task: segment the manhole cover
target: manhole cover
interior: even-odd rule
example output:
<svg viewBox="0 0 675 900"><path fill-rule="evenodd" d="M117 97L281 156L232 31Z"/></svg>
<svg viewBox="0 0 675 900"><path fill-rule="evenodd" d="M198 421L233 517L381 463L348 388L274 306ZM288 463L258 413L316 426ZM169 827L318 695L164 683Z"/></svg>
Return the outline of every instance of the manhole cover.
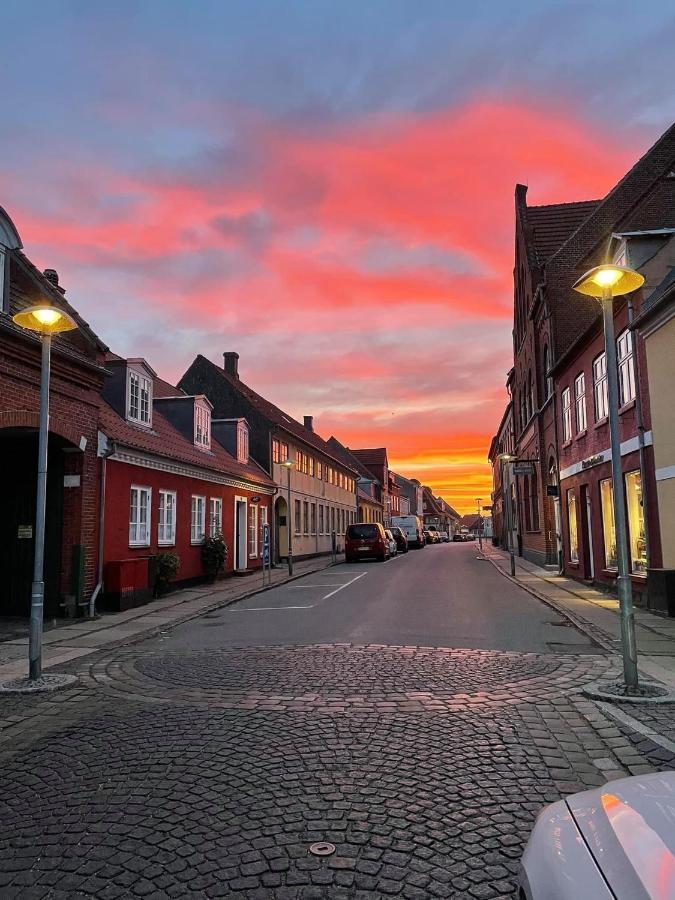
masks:
<svg viewBox="0 0 675 900"><path fill-rule="evenodd" d="M312 855L323 857L331 855L334 853L336 849L335 845L329 842L316 842L309 847L309 851Z"/></svg>

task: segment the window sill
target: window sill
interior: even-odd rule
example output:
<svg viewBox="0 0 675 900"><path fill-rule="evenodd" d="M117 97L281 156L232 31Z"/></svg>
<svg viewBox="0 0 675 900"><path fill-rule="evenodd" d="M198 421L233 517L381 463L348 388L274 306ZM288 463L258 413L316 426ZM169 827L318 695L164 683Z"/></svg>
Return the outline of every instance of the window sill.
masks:
<svg viewBox="0 0 675 900"><path fill-rule="evenodd" d="M630 577L637 583L642 583L646 582L647 578L647 573L631 573Z"/></svg>
<svg viewBox="0 0 675 900"><path fill-rule="evenodd" d="M594 428L599 428L607 425L608 423L608 418L606 415L605 417L599 420L594 424Z"/></svg>
<svg viewBox="0 0 675 900"><path fill-rule="evenodd" d="M565 449L571 446L572 444L572 439L570 439L562 443L562 449Z"/></svg>
<svg viewBox="0 0 675 900"><path fill-rule="evenodd" d="M203 537L198 540L191 540L190 542L191 546L198 546L203 545L204 541Z"/></svg>
<svg viewBox="0 0 675 900"><path fill-rule="evenodd" d="M567 564L569 568L570 567L578 570L580 567L580 563L569 560Z"/></svg>
<svg viewBox="0 0 675 900"><path fill-rule="evenodd" d="M146 549L150 547L150 543L148 542L146 543L129 543L129 545L128 545L130 549Z"/></svg>
<svg viewBox="0 0 675 900"><path fill-rule="evenodd" d="M632 399L619 408L618 412L620 416L621 415L626 412L635 407L636 403L635 399Z"/></svg>
<svg viewBox="0 0 675 900"><path fill-rule="evenodd" d="M161 540L163 541L158 541L158 546L161 547L171 547L175 546L175 539L167 541Z"/></svg>
<svg viewBox="0 0 675 900"><path fill-rule="evenodd" d="M577 433L575 440L579 440L582 438L586 437L587 433L587 428L582 431Z"/></svg>

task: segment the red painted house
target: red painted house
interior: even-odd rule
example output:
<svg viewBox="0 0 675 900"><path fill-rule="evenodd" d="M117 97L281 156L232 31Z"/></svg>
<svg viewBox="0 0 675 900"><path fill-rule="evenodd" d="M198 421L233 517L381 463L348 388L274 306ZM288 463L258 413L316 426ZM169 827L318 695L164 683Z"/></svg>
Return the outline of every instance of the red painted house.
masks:
<svg viewBox="0 0 675 900"><path fill-rule="evenodd" d="M268 475L248 456L249 428L245 419L213 419L211 405L205 396L190 396L160 379L144 359L123 359L110 354L106 365L109 375L103 394L105 401L101 409L99 451L106 474L105 496L104 549L106 593L111 606L134 602L153 589L153 557L171 551L181 559L177 581L192 582L204 578L201 554L204 536L221 533L229 550L226 565L227 573L244 573L262 566L262 525L271 522L271 503L276 488ZM135 601L119 597L124 594L136 594Z"/></svg>

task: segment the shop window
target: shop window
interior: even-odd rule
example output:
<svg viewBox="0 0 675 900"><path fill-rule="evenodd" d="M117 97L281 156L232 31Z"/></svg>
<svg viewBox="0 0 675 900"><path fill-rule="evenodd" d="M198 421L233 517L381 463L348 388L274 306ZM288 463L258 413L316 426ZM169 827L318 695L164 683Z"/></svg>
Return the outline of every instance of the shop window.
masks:
<svg viewBox="0 0 675 900"><path fill-rule="evenodd" d="M606 479L600 482L603 535L605 566L608 569L613 569L617 567L617 556L614 511L614 503L612 482L611 479Z"/></svg>
<svg viewBox="0 0 675 900"><path fill-rule="evenodd" d="M569 537L569 558L572 563L579 563L578 546L577 504L574 489L569 489L567 493L568 521Z"/></svg>
<svg viewBox="0 0 675 900"><path fill-rule="evenodd" d="M647 565L645 531L644 510L642 499L641 475L639 471L634 471L625 474L626 501L628 520L631 571L635 574L646 574Z"/></svg>

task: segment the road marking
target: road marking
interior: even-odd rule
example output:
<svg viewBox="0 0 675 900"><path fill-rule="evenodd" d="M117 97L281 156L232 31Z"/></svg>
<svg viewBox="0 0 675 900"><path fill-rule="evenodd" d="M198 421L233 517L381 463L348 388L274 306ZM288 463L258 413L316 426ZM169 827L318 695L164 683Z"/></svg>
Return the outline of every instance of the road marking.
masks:
<svg viewBox="0 0 675 900"><path fill-rule="evenodd" d="M352 578L349 582L342 585L323 597L322 600L328 599L340 591L353 583L357 580L363 577L368 573L364 572Z"/></svg>
<svg viewBox="0 0 675 900"><path fill-rule="evenodd" d="M313 608L314 605L305 605L301 606L289 606L271 607L249 608L233 608L229 610L230 612L255 611L283 610L306 609Z"/></svg>
<svg viewBox="0 0 675 900"><path fill-rule="evenodd" d="M288 585L289 589L295 589L322 588L326 586L333 587L342 585L344 583L334 583L332 584L327 584L305 585Z"/></svg>

